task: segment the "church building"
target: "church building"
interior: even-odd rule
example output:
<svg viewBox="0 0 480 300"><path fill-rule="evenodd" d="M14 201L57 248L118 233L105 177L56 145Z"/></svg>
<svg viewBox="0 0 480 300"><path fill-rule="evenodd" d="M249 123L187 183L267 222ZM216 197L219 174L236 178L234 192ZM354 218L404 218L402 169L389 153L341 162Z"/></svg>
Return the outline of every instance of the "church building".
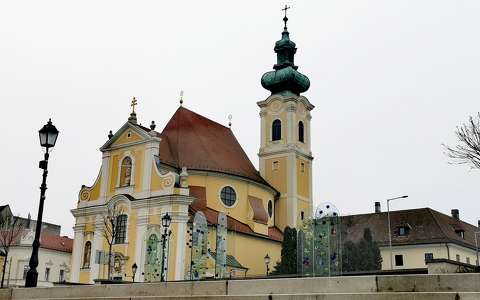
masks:
<svg viewBox="0 0 480 300"><path fill-rule="evenodd" d="M299 221L312 215L312 159L310 133L311 111L314 107L302 93L309 89L309 79L298 71L294 61L297 46L290 39L285 15L285 26L280 40L276 42L274 49L278 62L261 79L262 86L272 94L259 102L261 141L259 147L259 165L257 169L248 158L231 129L188 109L181 104L162 131L157 131L154 121L148 128L139 124L135 110L136 99L132 101L133 109L127 121L114 133L110 132L107 142L100 148L102 159L99 174L91 186L83 185L79 193L77 207L71 211L75 219L73 248L70 281L88 283L107 278L131 281L134 275L136 282L192 279L192 230L195 226L194 216L200 211L205 218L208 229L206 234L209 259L203 278L218 277L215 270L216 234L219 216L226 216L226 265L228 277L265 275L266 269L264 258L267 254L271 258L270 271L280 258L283 231L286 226L296 227ZM113 220L116 233L113 238L109 234ZM167 214L169 219L168 234L163 222ZM160 277L160 267L166 270L165 278ZM137 266L135 276L132 270L133 265ZM163 238L168 239L168 243L162 242Z"/></svg>

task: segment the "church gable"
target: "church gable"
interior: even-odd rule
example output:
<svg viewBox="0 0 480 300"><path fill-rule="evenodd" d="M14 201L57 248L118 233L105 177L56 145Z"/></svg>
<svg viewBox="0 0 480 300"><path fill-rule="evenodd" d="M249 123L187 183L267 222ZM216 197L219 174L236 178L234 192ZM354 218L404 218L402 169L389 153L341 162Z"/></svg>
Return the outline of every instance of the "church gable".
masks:
<svg viewBox="0 0 480 300"><path fill-rule="evenodd" d="M147 132L137 125L127 122L112 136L110 138L100 149L103 152L112 149L121 148L119 147L134 145L147 141L151 138L150 137Z"/></svg>

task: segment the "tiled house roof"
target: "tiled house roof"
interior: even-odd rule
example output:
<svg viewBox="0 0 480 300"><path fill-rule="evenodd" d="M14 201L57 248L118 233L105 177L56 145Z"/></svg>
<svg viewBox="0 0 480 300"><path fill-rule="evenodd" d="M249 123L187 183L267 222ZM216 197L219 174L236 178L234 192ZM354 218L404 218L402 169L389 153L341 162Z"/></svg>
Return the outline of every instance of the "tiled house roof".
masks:
<svg viewBox="0 0 480 300"><path fill-rule="evenodd" d="M392 245L399 245L422 244L441 243L455 243L470 248L475 249L475 243L474 232L479 231L477 227L429 208L414 209L395 211L390 212L392 236ZM389 240L387 211L379 213L375 213L345 216L341 217L342 227L342 239L345 241L349 240L354 242L361 239L365 228L370 228L374 240L382 246L388 245ZM399 227L404 227L408 228L408 234L401 236L399 233Z"/></svg>

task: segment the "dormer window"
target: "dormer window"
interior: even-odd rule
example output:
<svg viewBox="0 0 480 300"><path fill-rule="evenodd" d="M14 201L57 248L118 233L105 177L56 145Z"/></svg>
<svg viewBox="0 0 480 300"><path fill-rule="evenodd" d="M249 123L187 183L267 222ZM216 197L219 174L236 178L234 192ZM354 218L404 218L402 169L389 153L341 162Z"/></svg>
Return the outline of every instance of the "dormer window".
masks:
<svg viewBox="0 0 480 300"><path fill-rule="evenodd" d="M465 234L464 230L455 230L455 232L457 235L463 239L465 238Z"/></svg>
<svg viewBox="0 0 480 300"><path fill-rule="evenodd" d="M398 229L398 236L407 236L409 234L410 228L411 227L405 226L400 226Z"/></svg>
<svg viewBox="0 0 480 300"><path fill-rule="evenodd" d="M130 186L131 182L132 166L132 159L128 156L123 159L121 164L120 179L120 186L123 187Z"/></svg>

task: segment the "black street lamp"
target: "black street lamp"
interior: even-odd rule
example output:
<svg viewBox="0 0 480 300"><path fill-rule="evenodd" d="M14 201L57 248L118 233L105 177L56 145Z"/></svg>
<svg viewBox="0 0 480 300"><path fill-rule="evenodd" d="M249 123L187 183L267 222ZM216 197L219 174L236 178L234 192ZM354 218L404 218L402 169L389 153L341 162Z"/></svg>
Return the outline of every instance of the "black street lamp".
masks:
<svg viewBox="0 0 480 300"><path fill-rule="evenodd" d="M48 123L39 130L39 137L41 146L45 148L44 160L39 162L39 168L43 169L42 183L40 187L41 194L40 195L40 200L38 213L34 241L32 245L32 252L29 264L29 269L26 276L25 287L36 287L37 285L38 273L36 269L39 263L38 258L38 251L40 244L40 238L42 223L43 211L46 188L47 190L46 180L48 172L48 167L49 149L54 147L58 136L59 132L49 119Z"/></svg>
<svg viewBox="0 0 480 300"><path fill-rule="evenodd" d="M172 232L168 229L171 223L171 219L170 215L167 213L161 218L163 229L164 227L164 232L162 235L162 251L161 272L161 282L166 281L166 275L167 267L165 267L165 252L167 237L169 238Z"/></svg>
<svg viewBox="0 0 480 300"><path fill-rule="evenodd" d="M264 258L264 260L266 267L266 274L268 277L269 273L269 266L271 259L268 254L268 252Z"/></svg>
<svg viewBox="0 0 480 300"><path fill-rule="evenodd" d="M132 280L134 284L135 281L135 277L138 267L136 263L135 262L132 266Z"/></svg>

